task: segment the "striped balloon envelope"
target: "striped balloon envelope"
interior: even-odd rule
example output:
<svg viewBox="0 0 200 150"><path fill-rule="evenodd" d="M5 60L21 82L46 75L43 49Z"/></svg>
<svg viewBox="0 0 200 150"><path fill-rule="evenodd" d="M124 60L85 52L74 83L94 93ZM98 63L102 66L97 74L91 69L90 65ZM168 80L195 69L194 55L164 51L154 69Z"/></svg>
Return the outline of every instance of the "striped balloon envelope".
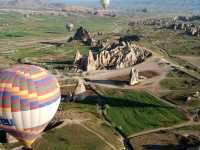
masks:
<svg viewBox="0 0 200 150"><path fill-rule="evenodd" d="M19 140L25 144L25 146L30 147L35 140L45 128L54 116L59 106L61 97L60 94L60 90L59 85L55 77L46 70L42 68L36 66L28 65L16 65L0 72L0 128L4 130L14 136Z"/></svg>

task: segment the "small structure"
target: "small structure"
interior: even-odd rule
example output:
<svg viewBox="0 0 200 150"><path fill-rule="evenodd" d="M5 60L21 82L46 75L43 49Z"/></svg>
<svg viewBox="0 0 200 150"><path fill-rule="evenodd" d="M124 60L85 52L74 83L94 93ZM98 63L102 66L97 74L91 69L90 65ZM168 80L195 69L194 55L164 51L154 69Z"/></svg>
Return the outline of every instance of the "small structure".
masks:
<svg viewBox="0 0 200 150"><path fill-rule="evenodd" d="M86 93L86 89L85 85L84 80L80 79L78 79L78 82L76 86L75 90L73 94L73 101L81 101L85 99L86 98L86 94L84 93Z"/></svg>
<svg viewBox="0 0 200 150"><path fill-rule="evenodd" d="M139 81L139 75L137 70L133 67L131 70L129 77L130 78L129 83L129 85L133 86L134 85L138 83Z"/></svg>

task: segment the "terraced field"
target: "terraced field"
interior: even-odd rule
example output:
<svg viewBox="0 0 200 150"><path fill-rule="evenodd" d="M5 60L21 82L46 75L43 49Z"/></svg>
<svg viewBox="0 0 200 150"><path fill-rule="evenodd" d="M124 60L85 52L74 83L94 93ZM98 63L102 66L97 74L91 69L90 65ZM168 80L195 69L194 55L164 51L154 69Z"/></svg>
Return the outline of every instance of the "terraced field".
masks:
<svg viewBox="0 0 200 150"><path fill-rule="evenodd" d="M172 71L171 71L165 79L160 82L163 91L162 96L165 99L173 103L178 105L182 105L187 106L187 107L192 109L200 106L200 101L197 99L192 99L189 101L187 101L187 98L192 96L200 87L200 81L194 78L189 75L179 71L174 71L176 70Z"/></svg>
<svg viewBox="0 0 200 150"><path fill-rule="evenodd" d="M106 103L107 103L109 107L107 111L107 114L109 118L113 123L115 125L122 129L122 130L126 135L130 135L134 133L140 132L145 130L150 129L169 126L176 124L182 123L185 119L185 118L182 113L179 112L173 108L163 103L154 97L145 92L138 92L130 90L108 89L102 88L98 89L105 94L106 98Z"/></svg>

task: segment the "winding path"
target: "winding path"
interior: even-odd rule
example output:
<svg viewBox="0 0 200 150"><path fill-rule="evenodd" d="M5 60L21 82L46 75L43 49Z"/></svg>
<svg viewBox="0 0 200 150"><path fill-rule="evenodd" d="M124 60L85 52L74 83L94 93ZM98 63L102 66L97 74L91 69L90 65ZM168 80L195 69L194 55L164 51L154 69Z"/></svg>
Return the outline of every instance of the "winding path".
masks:
<svg viewBox="0 0 200 150"><path fill-rule="evenodd" d="M89 128L83 124L79 124L80 126L84 128L98 137L104 142L108 145L114 150L118 150L114 145L109 142L102 136L96 132Z"/></svg>
<svg viewBox="0 0 200 150"><path fill-rule="evenodd" d="M144 131L130 135L131 136L128 136L129 139L132 138L139 136L140 136L152 133L161 131L166 130L171 130L184 127L196 125L200 125L200 122L197 122L190 121L180 124L168 127L163 127L155 129Z"/></svg>

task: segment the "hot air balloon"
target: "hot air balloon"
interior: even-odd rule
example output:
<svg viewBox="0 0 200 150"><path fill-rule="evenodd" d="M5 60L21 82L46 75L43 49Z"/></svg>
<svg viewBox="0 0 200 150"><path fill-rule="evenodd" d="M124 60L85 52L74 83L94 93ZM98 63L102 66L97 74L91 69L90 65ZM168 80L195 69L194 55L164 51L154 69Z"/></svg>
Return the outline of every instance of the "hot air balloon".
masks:
<svg viewBox="0 0 200 150"><path fill-rule="evenodd" d="M70 23L68 23L66 24L66 28L68 31L72 31L74 27L74 24Z"/></svg>
<svg viewBox="0 0 200 150"><path fill-rule="evenodd" d="M104 9L106 9L110 4L110 0L101 0L101 4Z"/></svg>
<svg viewBox="0 0 200 150"><path fill-rule="evenodd" d="M55 77L46 70L42 68L36 66L28 65L15 65L8 69L4 70L0 72L0 128L11 134L24 144L27 148L31 148L31 145L45 128L54 116L57 110L60 103L61 96L60 95L60 89L57 81Z"/></svg>

